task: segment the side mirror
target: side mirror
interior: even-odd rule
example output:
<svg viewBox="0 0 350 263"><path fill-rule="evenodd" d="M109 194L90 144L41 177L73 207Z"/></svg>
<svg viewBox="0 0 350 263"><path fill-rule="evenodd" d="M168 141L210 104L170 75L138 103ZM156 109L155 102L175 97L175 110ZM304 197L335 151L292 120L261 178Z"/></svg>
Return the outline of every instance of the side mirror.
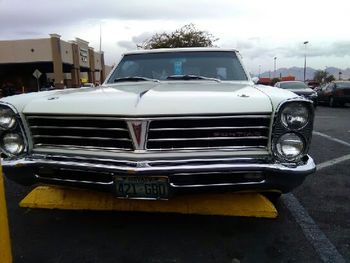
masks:
<svg viewBox="0 0 350 263"><path fill-rule="evenodd" d="M257 77L253 77L252 80L254 83L255 84L257 84L259 82L259 78Z"/></svg>

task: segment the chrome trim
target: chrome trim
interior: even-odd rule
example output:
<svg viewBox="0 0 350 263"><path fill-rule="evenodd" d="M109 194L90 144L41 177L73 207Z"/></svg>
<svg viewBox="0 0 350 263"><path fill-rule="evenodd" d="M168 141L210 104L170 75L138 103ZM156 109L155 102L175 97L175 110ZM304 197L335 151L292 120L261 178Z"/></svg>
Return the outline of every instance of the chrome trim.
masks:
<svg viewBox="0 0 350 263"><path fill-rule="evenodd" d="M71 119L75 120L78 119L83 120L87 119L110 120L115 120L136 121L167 120L175 120L179 119L180 120L185 119L189 120L204 119L214 119L237 118L270 118L272 113L261 113L263 114L251 113L253 114L232 115L210 116L212 115L194 116L174 116L160 117L162 116L154 117L121 117L115 116L117 117L95 116L68 116L46 115L26 115L27 119L37 118L52 119Z"/></svg>
<svg viewBox="0 0 350 263"><path fill-rule="evenodd" d="M159 149L155 148L150 149L146 149L147 152L153 152L151 151L157 152L162 151L163 153L172 152L191 152L195 151L197 152L201 152L214 151L212 150L219 151L228 151L237 150L241 151L266 150L268 146L221 146L219 147L196 147L176 148L163 148Z"/></svg>
<svg viewBox="0 0 350 263"><path fill-rule="evenodd" d="M263 136L243 136L239 137L202 137L195 138L197 137L192 138L188 137L189 138L168 138L152 139L148 139L148 141L192 141L211 140L229 140L248 139L266 139L269 137Z"/></svg>
<svg viewBox="0 0 350 263"><path fill-rule="evenodd" d="M206 152L215 150L216 151L230 151L234 150L247 151L257 151L266 150L268 146L223 146L221 147L201 147L195 148L197 147L176 148L176 151L172 148L152 149L147 149L143 151L139 150L138 152L147 153L157 152L161 151L164 153L172 153L177 152L178 153L195 152L193 151L200 152ZM41 143L33 145L47 149L52 149L75 150L82 150L91 151L102 150L108 152L122 153L126 151L129 152L134 152L134 149L128 148L101 147L92 147L82 146L68 145L64 145L44 144ZM41 151L37 147L34 151Z"/></svg>
<svg viewBox="0 0 350 263"><path fill-rule="evenodd" d="M126 122L129 132L134 148L135 151L144 150L145 150L146 145L147 141L148 129L149 125L149 121L141 120L130 120ZM136 134L135 128L134 125L138 125L140 126L140 130L139 133L141 134Z"/></svg>
<svg viewBox="0 0 350 263"><path fill-rule="evenodd" d="M244 158L245 162L240 158L233 158L228 162L222 160L224 159L212 159L211 163L206 160L192 163L185 159L175 160L168 165L161 166L143 165L139 167L136 165L131 166L129 161L122 161L118 164L108 163L97 163L89 162L87 157L86 162L78 161L74 161L74 158L68 156L61 159L54 160L48 156L44 157L36 156L27 156L29 157L12 160L3 160L4 172L18 174L17 168L21 166L21 169L33 169L37 167L46 167L70 169L77 169L98 172L116 172L128 174L149 174L153 175L160 174L166 175L184 172L189 172L193 173L200 172L237 171L255 171L297 174L313 173L316 169L315 163L310 156L305 163L295 163L287 165L266 160L264 162L254 158ZM151 164L153 161L143 161L141 162ZM72 159L67 161L67 157ZM120 165L121 163L125 165Z"/></svg>
<svg viewBox="0 0 350 263"><path fill-rule="evenodd" d="M40 176L36 174L35 173L35 178L39 180L45 180L55 182L61 182L78 183L88 184L99 185L112 185L113 183L113 181L104 183L106 182L87 181L83 181L85 180L79 181L81 180L65 179L52 177L48 177Z"/></svg>
<svg viewBox="0 0 350 263"><path fill-rule="evenodd" d="M132 151L134 150L130 148L126 148L106 147L98 147L88 146L68 145L63 145L49 144L37 143L39 144L34 144L34 146L46 148L55 149L74 150L79 150L94 151L98 150L102 151L115 152L119 152ZM34 151L39 149L35 148Z"/></svg>
<svg viewBox="0 0 350 263"><path fill-rule="evenodd" d="M119 131L123 131L127 132L128 130L129 129L117 128L110 128L92 127L82 127L64 126L41 126L35 125L37 126L30 126L30 128L35 129L66 129L89 130L104 130Z"/></svg>
<svg viewBox="0 0 350 263"><path fill-rule="evenodd" d="M236 126L218 127L214 127L214 126L212 127L200 127L182 128L150 128L149 131L168 131L185 130L183 131L192 130L215 130L232 129L267 129L270 127L266 126L241 126L243 127Z"/></svg>
<svg viewBox="0 0 350 263"><path fill-rule="evenodd" d="M126 138L119 138L101 137L97 137L73 136L54 135L53 135L34 135L31 137L36 138L56 138L61 139L59 138L66 139L82 139L99 140L107 140L124 141L131 141L130 139Z"/></svg>
<svg viewBox="0 0 350 263"><path fill-rule="evenodd" d="M251 182L242 182L228 183L210 184L203 184L185 185L180 185L173 183L168 184L172 187L177 188L191 188L208 187L212 187L227 186L231 186L246 185L250 185L263 184L267 181L263 180L259 180L261 181Z"/></svg>
<svg viewBox="0 0 350 263"><path fill-rule="evenodd" d="M176 164L177 165L185 163L202 162L252 162L253 160L256 162L267 162L271 159L268 155L257 157L251 158L253 157L231 157L201 158L179 159L145 159L140 160L136 159L114 159L79 156L59 155L34 154L33 154L29 157L35 160L38 159L56 159L67 160L72 161L73 159L86 162L107 162L114 163L131 164L135 166L140 163L147 163L151 166L155 164L164 163Z"/></svg>

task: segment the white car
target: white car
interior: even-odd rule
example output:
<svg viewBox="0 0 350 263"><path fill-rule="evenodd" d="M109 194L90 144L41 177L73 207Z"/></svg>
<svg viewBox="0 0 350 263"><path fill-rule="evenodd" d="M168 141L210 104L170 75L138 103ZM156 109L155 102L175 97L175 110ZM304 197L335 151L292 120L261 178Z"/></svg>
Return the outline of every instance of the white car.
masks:
<svg viewBox="0 0 350 263"><path fill-rule="evenodd" d="M220 192L248 190L262 192L284 193L301 184L307 175L315 171L314 161L308 154L313 126L314 110L311 102L289 91L267 86L255 85L242 64L237 50L212 48L186 48L182 49L168 49L146 50L125 53L102 86L89 89L62 90L13 96L0 100L0 115L2 162L5 175L16 182L27 185L43 183L91 188L113 192L119 198L167 199L176 194L190 192Z"/></svg>

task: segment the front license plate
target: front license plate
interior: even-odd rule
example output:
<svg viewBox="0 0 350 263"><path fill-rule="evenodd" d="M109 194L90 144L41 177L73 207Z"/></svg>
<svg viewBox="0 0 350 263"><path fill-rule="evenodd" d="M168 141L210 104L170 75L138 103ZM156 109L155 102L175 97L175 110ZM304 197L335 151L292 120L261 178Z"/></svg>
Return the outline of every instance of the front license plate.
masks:
<svg viewBox="0 0 350 263"><path fill-rule="evenodd" d="M168 199L168 177L140 176L116 176L115 181L116 193L117 197L126 198L135 198L156 199Z"/></svg>

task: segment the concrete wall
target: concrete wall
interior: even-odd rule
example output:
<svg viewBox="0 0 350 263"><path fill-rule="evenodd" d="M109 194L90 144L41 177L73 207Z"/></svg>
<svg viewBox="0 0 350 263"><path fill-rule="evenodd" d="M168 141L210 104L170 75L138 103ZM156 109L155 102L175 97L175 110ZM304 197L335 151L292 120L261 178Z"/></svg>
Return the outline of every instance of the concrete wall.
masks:
<svg viewBox="0 0 350 263"><path fill-rule="evenodd" d="M42 39L33 39L10 41L0 41L0 63L18 63L39 62L47 62L52 61L52 54L50 38L44 38Z"/></svg>

